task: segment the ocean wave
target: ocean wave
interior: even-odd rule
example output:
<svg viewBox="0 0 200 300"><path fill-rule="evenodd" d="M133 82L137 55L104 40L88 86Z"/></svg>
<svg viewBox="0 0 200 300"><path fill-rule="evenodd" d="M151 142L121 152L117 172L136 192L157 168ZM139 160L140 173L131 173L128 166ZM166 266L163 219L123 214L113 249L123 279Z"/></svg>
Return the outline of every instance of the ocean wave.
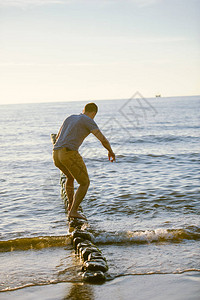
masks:
<svg viewBox="0 0 200 300"><path fill-rule="evenodd" d="M25 250L36 249L40 249L52 247L63 247L71 243L69 236L38 236L40 237L24 238L19 238L11 240L1 241L0 242L0 252L20 251Z"/></svg>
<svg viewBox="0 0 200 300"><path fill-rule="evenodd" d="M135 244L140 244L158 242L180 242L184 240L200 240L200 228L195 226L191 226L186 229L166 229L160 228L153 230L122 231L116 232L105 232L107 231L99 232L97 231L93 232L95 239L95 243L100 244L124 244L128 243ZM0 252L22 251L27 250L33 249L37 250L45 248L56 247L64 247L71 244L70 236L66 235L67 236L43 236L28 238L20 238L9 240L4 241L0 241Z"/></svg>
<svg viewBox="0 0 200 300"><path fill-rule="evenodd" d="M123 244L127 243L136 244L140 244L158 242L181 242L184 240L200 240L200 229L198 228L194 229L194 227L190 228L192 229L164 229L160 228L153 230L146 230L118 232L106 232L99 234L95 238L95 243L100 244Z"/></svg>
<svg viewBox="0 0 200 300"><path fill-rule="evenodd" d="M160 143L177 142L186 142L197 141L198 143L199 137L200 136L184 135L177 135L169 134L167 135L146 135L136 138L138 137L132 137L131 139L127 140L126 139L126 143L143 144Z"/></svg>
<svg viewBox="0 0 200 300"><path fill-rule="evenodd" d="M140 272L123 272L114 276L111 275L107 280L112 280L119 277L132 276L136 276L153 275L163 275L178 274L191 273L193 276L194 274L195 273L199 275L200 269L198 268L188 268L190 269L176 270L171 272L159 271Z"/></svg>
<svg viewBox="0 0 200 300"><path fill-rule="evenodd" d="M196 280L199 281L199 277L200 269L196 268L191 268L189 269L178 270L171 272L159 271L139 272L123 272L116 275L111 274L107 273L106 276L106 281L111 281L117 278L131 276L143 276L148 275L146 276L161 275L159 276L166 275L175 275L187 273L191 276L198 276ZM31 282L33 283L21 284L20 286L12 287L8 287L1 289L0 288L0 293L10 292L13 291L17 291L24 288L33 287L37 287L48 286L57 284L62 283L66 283L66 282L75 284L74 283L76 282L78 284L82 284L82 280L74 280L67 279L69 280L63 279L64 280L55 279L48 281L50 280L39 282L41 281Z"/></svg>
<svg viewBox="0 0 200 300"><path fill-rule="evenodd" d="M178 161L183 160L185 163L185 160L189 160L193 162L198 162L200 158L200 154L197 152L189 152L191 153L171 154L160 154L156 153L138 154L131 154L129 153L125 155L126 154L121 154L117 155L117 163L132 163L145 162L152 163L150 162L155 162L155 159L159 160L159 161L164 159L166 161L171 160L169 161L174 160Z"/></svg>

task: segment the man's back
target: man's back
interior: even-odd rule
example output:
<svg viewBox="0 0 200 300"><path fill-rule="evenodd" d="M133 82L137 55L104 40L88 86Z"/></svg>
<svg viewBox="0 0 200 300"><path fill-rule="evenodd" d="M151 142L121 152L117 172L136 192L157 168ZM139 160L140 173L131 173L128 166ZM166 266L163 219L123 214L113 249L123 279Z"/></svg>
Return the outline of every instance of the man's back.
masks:
<svg viewBox="0 0 200 300"><path fill-rule="evenodd" d="M64 147L68 148L72 150L78 151L78 149L84 140L90 133L93 130L98 128L97 124L95 123L93 119L84 114L80 114L78 115L72 115L67 118L66 118L61 127L60 133L58 138L54 146L54 149L59 149Z"/></svg>

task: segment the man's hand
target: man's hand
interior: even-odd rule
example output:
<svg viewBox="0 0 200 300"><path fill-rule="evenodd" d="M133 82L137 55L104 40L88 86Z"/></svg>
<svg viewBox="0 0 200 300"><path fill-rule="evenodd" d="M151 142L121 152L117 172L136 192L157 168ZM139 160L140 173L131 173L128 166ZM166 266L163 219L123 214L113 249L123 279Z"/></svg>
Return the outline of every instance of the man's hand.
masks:
<svg viewBox="0 0 200 300"><path fill-rule="evenodd" d="M106 148L108 151L108 155L109 161L113 162L114 160L115 162L115 155L113 151L112 150L111 146L109 142L106 138L101 132L99 129L94 129L92 132L101 142L104 148Z"/></svg>
<svg viewBox="0 0 200 300"><path fill-rule="evenodd" d="M111 160L111 162L115 161L115 154L112 152L108 152L108 157L110 162Z"/></svg>

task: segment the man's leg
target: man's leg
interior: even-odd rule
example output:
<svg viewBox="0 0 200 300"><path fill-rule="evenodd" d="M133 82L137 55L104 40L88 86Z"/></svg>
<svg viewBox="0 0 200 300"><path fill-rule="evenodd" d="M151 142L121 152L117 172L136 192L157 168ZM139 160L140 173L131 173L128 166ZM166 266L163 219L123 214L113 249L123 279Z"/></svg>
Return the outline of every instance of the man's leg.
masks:
<svg viewBox="0 0 200 300"><path fill-rule="evenodd" d="M73 201L74 193L74 180L73 176L72 176L67 168L60 162L59 155L59 151L54 151L53 154L53 158L55 166L59 168L65 175L66 176L65 189L67 195L68 201L68 212L69 210L70 212Z"/></svg>
<svg viewBox="0 0 200 300"><path fill-rule="evenodd" d="M62 171L66 174L68 179L72 178L77 180L76 181L78 182L79 186L76 193L73 198L73 204L71 201L73 192L72 185L72 180L70 183L70 181L66 183L66 189L69 200L69 219L70 217L86 219L85 217L81 215L78 211L79 206L87 192L90 183L87 171L87 169L83 160L80 154L76 151L70 151L66 152L66 151L63 147L58 153L59 162L67 171L68 172L64 171L64 169L57 165ZM68 178L67 172L71 175Z"/></svg>
<svg viewBox="0 0 200 300"><path fill-rule="evenodd" d="M72 205L71 210L69 210L69 218L75 217L76 218L80 218L87 219L79 213L78 214L78 210L79 206L86 194L89 186L89 181L88 179L88 183L84 184L80 184L79 187L76 192L74 196L73 204Z"/></svg>
<svg viewBox="0 0 200 300"><path fill-rule="evenodd" d="M79 206L86 194L90 183L89 178L85 164L81 156L78 152L74 152L76 153L72 153L71 160L72 163L69 169L72 175L76 180L79 184L79 186L74 196L73 203L70 211L69 212L69 218L79 218L86 219L85 217L81 215L78 211Z"/></svg>
<svg viewBox="0 0 200 300"><path fill-rule="evenodd" d="M74 194L74 178L69 178L66 176L65 188L68 200L68 211L70 211L72 206Z"/></svg>

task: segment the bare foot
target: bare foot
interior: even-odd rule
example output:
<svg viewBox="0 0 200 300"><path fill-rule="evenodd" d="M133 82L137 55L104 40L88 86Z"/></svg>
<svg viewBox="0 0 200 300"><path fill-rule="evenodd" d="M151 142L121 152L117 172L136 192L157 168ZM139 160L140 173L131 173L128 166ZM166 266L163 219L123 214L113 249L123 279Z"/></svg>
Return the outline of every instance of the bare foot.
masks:
<svg viewBox="0 0 200 300"><path fill-rule="evenodd" d="M79 213L77 212L69 212L68 217L71 218L77 218L87 220L87 218Z"/></svg>

